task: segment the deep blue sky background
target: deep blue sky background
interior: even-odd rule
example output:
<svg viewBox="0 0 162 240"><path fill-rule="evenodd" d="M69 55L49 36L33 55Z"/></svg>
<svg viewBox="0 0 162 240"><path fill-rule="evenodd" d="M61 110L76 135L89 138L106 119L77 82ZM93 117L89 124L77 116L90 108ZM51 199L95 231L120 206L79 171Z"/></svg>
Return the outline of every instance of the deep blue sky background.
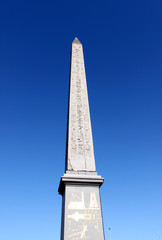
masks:
<svg viewBox="0 0 162 240"><path fill-rule="evenodd" d="M0 10L0 240L52 240L59 239L61 220L61 197L57 192L60 178L64 170L69 74L71 44L76 35L83 44L85 59L94 145L97 170L105 179L101 192L103 214L106 240L109 240L108 227L111 227L112 240L157 240L162 239L162 26L162 0L110 1L31 1L1 1Z"/></svg>

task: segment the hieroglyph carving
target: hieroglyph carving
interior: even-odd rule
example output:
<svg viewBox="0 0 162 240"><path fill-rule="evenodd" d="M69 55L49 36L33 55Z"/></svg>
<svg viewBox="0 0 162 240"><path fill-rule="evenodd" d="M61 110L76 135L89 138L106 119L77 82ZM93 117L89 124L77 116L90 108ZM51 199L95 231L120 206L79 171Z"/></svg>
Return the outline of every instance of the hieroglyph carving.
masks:
<svg viewBox="0 0 162 240"><path fill-rule="evenodd" d="M87 89L84 63L83 50L81 44L72 43L71 66L70 88L69 117L69 121L68 132L69 130L68 139L68 159L67 164L68 162L67 168L68 170L83 171L95 171L95 165L92 135L89 108Z"/></svg>

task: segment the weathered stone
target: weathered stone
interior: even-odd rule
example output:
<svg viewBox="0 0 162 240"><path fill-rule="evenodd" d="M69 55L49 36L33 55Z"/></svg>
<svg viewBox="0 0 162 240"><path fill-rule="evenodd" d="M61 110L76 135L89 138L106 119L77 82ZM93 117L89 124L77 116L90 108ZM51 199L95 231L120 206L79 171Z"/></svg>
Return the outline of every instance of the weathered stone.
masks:
<svg viewBox="0 0 162 240"><path fill-rule="evenodd" d="M62 196L62 211L61 234L61 240L77 240L81 239L96 240L104 240L104 235L100 196L100 187L104 180L101 176L97 175L95 164L92 134L90 118L88 98L84 63L83 50L82 45L76 37L72 44L71 61L70 87L69 98L68 128L67 143L66 166L65 173L61 178L58 191Z"/></svg>
<svg viewBox="0 0 162 240"><path fill-rule="evenodd" d="M68 132L67 155L67 170L74 171L96 171L95 165L93 145L91 126L88 98L87 89L85 70L84 62L82 45L76 37L72 44L71 61L70 87L69 110Z"/></svg>

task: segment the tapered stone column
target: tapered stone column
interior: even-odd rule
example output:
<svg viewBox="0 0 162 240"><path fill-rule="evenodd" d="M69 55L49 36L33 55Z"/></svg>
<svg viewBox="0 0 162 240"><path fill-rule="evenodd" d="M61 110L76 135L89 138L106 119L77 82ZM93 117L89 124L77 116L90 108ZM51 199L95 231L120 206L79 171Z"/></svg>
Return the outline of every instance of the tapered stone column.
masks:
<svg viewBox="0 0 162 240"><path fill-rule="evenodd" d="M100 187L102 184L104 179L97 174L96 170L93 146L93 142L90 117L86 79L82 44L76 37L72 43L71 58L70 85L69 94L68 126L67 137L65 173L61 178L58 192L62 195L62 211L61 234L61 240L77 240L81 239L98 240L104 240L104 235L102 214L100 196Z"/></svg>

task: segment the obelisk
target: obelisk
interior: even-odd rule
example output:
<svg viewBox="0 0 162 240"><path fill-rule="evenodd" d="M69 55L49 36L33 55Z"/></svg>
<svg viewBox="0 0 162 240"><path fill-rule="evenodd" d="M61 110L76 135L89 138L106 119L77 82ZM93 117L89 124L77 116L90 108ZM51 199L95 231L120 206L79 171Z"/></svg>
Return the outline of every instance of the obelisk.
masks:
<svg viewBox="0 0 162 240"><path fill-rule="evenodd" d="M90 116L88 98L86 79L82 44L80 42L76 37L72 43L71 58L70 83L69 96L68 122L67 131L66 160L65 169L65 173L61 178L58 191L62 196L62 211L61 234L61 240L77 240L81 239L98 240L104 240L104 232L100 196L100 187L102 184L104 179L97 174L96 170L94 154L92 134Z"/></svg>

